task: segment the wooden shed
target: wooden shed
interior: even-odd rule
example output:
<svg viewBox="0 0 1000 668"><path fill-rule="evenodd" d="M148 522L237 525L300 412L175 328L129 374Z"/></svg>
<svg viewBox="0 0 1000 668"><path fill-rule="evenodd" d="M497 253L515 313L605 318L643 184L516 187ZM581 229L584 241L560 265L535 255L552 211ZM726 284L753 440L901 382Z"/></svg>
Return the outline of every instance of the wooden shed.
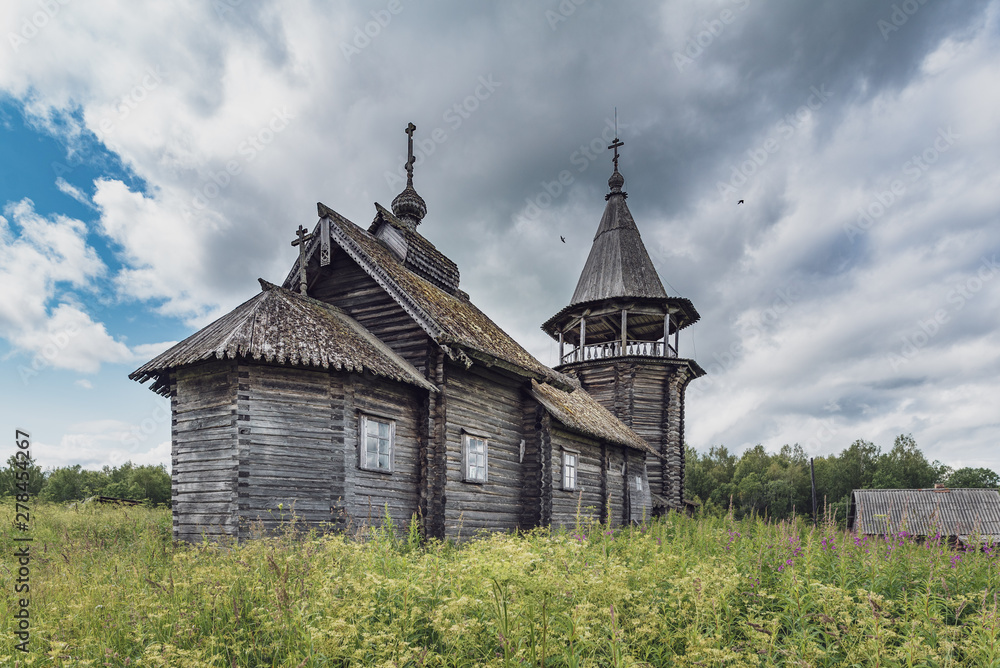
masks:
<svg viewBox="0 0 1000 668"><path fill-rule="evenodd" d="M281 286L261 280L262 292L135 371L130 377L171 398L172 415L172 467L174 536L193 541L204 535L246 538L254 521L272 530L293 515L312 526L345 528L380 523L387 511L397 528L418 517L425 535L439 538L471 535L477 531L572 525L580 514L617 525L651 516L655 499L661 499L660 510L683 507L683 385L701 372L694 362L663 354L651 361L658 379L646 383L629 381L647 354L626 347L606 359L632 369L608 392L591 395L577 370L567 373L544 366L480 311L459 287L459 267L417 231L428 209L412 184L412 124L407 185L388 209L377 204L373 222L364 229L323 204L318 205L319 220L310 232L299 226L298 259ZM692 306L678 315L666 295L653 299L667 321L658 350L667 350L666 335L691 321Z"/></svg>
<svg viewBox="0 0 1000 668"><path fill-rule="evenodd" d="M995 543L1000 542L1000 492L993 489L954 489L937 487L924 489L869 489L853 491L848 515L848 528L860 534L873 535L895 535L903 532L918 537L939 537L968 543L974 534Z"/></svg>

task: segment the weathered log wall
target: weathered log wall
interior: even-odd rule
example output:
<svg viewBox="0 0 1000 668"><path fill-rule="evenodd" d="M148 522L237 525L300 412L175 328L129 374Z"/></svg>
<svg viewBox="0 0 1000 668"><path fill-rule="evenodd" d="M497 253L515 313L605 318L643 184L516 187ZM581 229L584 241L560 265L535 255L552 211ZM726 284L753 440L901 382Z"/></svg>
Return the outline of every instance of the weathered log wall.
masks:
<svg viewBox="0 0 1000 668"><path fill-rule="evenodd" d="M173 535L176 540L199 541L205 536L215 538L236 533L237 452L236 447L237 420L236 409L237 372L235 363L227 361L214 361L173 372L171 387L172 433L172 499Z"/></svg>
<svg viewBox="0 0 1000 668"><path fill-rule="evenodd" d="M402 357L411 363L422 373L426 374L427 364L427 343L430 339L415 321L352 259L343 250L337 249L331 254L331 265L323 268L310 288L310 296L340 307Z"/></svg>
<svg viewBox="0 0 1000 668"><path fill-rule="evenodd" d="M468 369L448 362L445 391L447 403L445 517L446 536L450 537L471 536L480 529L511 530L519 527L522 502L521 493L524 482L520 453L523 425L522 383L478 366ZM487 483L464 482L463 428L484 433L488 440L488 464Z"/></svg>
<svg viewBox="0 0 1000 668"><path fill-rule="evenodd" d="M360 374L346 374L344 411L344 486L339 498L338 514L342 514L345 520L344 528L350 531L360 526L381 526L387 512L398 533L404 533L414 514L419 514L420 460L419 415L425 404L420 395L427 392L396 383ZM395 433L393 471L388 473L360 468L362 440L360 432L361 414L394 421Z"/></svg>
<svg viewBox="0 0 1000 668"><path fill-rule="evenodd" d="M599 442L565 430L553 423L551 431L551 463L552 479L551 526L572 528L580 521L600 521L605 503L602 493L604 487L602 471L602 450ZM578 463L576 489L572 491L563 489L563 458L567 451L578 455Z"/></svg>
<svg viewBox="0 0 1000 668"><path fill-rule="evenodd" d="M238 504L241 539L251 536L251 523L257 523L266 532L274 531L282 521L294 516L308 526L319 526L330 521L331 498L343 475L342 457L335 457L334 438L343 428L343 420L334 410L335 398L331 385L342 385L345 374L297 368L241 363L239 367L239 485Z"/></svg>

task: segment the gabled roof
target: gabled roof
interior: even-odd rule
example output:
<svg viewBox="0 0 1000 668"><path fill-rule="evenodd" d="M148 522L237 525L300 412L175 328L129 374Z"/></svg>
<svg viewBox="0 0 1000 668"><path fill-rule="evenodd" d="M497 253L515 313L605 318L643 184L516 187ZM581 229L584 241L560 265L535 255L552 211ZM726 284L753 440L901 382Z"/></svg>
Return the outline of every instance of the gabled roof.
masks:
<svg viewBox="0 0 1000 668"><path fill-rule="evenodd" d="M522 376L550 382L563 387L572 387L572 381L537 360L483 313L460 292L453 295L409 269L380 241L371 234L326 206L319 204L320 216L330 218L330 239L341 248L399 304L432 339L442 346L451 357L470 365L474 359L484 364L497 366ZM307 258L317 252L318 244L315 239L307 251ZM286 282L286 287L290 286L295 274L294 268Z"/></svg>
<svg viewBox="0 0 1000 668"><path fill-rule="evenodd" d="M406 268L417 273L452 294L458 290L460 274L456 263L442 253L429 241L415 230L396 217L393 213L376 203L377 216L367 231L374 236L382 224L391 225L406 240L406 252L402 262Z"/></svg>
<svg viewBox="0 0 1000 668"><path fill-rule="evenodd" d="M621 176L617 171L611 176L612 191L608 194L606 207L593 242L592 248L569 305L612 298L633 297L666 298L666 293L642 241L633 218L626 203L626 195L614 179Z"/></svg>
<svg viewBox="0 0 1000 668"><path fill-rule="evenodd" d="M659 456L649 447L647 443L584 390L578 389L567 392L547 384L532 380L531 394L551 416L555 418L570 430L607 441Z"/></svg>
<svg viewBox="0 0 1000 668"><path fill-rule="evenodd" d="M866 489L852 491L849 515L849 527L862 534L876 535L895 534L904 531L917 536L932 536L939 533L943 536L956 536L964 542L974 533L1000 541L1000 492L990 489L960 489L939 488L935 489Z"/></svg>
<svg viewBox="0 0 1000 668"><path fill-rule="evenodd" d="M165 378L169 370L211 359L244 358L273 363L297 365L358 372L368 371L376 375L431 390L436 389L417 370L361 325L339 308L274 285L261 279L262 292L196 333L172 347L132 373L128 377L141 383L154 379L151 389L164 395L170 391Z"/></svg>

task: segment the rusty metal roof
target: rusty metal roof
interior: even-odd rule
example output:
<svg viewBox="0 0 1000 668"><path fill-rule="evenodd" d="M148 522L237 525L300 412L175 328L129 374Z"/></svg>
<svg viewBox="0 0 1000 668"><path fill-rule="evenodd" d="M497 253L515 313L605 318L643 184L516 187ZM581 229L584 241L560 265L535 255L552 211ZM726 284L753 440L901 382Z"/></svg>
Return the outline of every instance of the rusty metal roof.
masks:
<svg viewBox="0 0 1000 668"><path fill-rule="evenodd" d="M620 189L624 180L616 170L609 182L612 191L607 195L607 204L599 226L589 255L571 300L570 305L611 298L632 297L666 298L666 293L641 238L633 218L626 203L627 194Z"/></svg>
<svg viewBox="0 0 1000 668"><path fill-rule="evenodd" d="M266 362L359 372L364 371L431 390L436 389L417 370L341 309L261 280L262 292L219 319L172 347L132 373L128 377L141 383L154 379L151 389L164 395L169 392L166 376L171 369L211 359L243 358Z"/></svg>
<svg viewBox="0 0 1000 668"><path fill-rule="evenodd" d="M936 489L869 489L852 491L848 526L862 534L878 535L897 534L903 531L919 536L932 536L939 533L943 536L955 536L964 542L974 533L1000 541L1000 493L992 489L961 489L940 488Z"/></svg>
<svg viewBox="0 0 1000 668"><path fill-rule="evenodd" d="M647 443L584 390L563 391L549 384L532 381L531 394L543 407L548 413L572 431L656 455Z"/></svg>

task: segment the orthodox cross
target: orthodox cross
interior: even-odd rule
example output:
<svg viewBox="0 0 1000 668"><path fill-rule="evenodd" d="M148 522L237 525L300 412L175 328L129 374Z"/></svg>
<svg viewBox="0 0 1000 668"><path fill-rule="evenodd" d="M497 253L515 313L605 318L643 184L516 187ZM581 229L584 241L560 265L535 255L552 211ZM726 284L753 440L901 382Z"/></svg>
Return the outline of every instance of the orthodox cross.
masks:
<svg viewBox="0 0 1000 668"><path fill-rule="evenodd" d="M312 239L314 235L310 233L300 224L296 232L298 239L291 242L292 247L299 246L299 276L300 282L299 289L301 295L307 295L307 284L306 269L305 252L306 248L305 244Z"/></svg>
<svg viewBox="0 0 1000 668"><path fill-rule="evenodd" d="M606 148L610 149L614 149L614 155L613 159L614 167L614 171L618 173L618 159L619 161L618 147L622 146L625 144L619 140L617 136L616 136L613 143Z"/></svg>
<svg viewBox="0 0 1000 668"><path fill-rule="evenodd" d="M414 124L410 122L404 132L408 135L408 159L405 166L407 173L407 185L412 187L412 181L414 160L413 151L413 134L416 128Z"/></svg>

